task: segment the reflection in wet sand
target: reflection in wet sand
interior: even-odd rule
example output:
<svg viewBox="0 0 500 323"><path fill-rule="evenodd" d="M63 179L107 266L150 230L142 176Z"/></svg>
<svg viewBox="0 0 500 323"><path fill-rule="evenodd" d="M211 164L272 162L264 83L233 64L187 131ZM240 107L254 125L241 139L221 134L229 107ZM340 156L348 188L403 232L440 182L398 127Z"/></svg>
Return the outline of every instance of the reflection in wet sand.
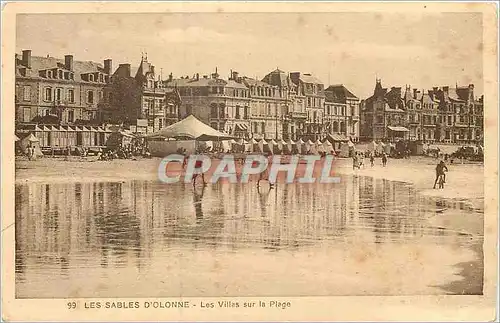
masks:
<svg viewBox="0 0 500 323"><path fill-rule="evenodd" d="M480 293L482 286L482 236L482 207L467 201L444 200L421 196L408 184L367 177L345 176L340 184L283 184L271 189L267 186L219 184L205 187L180 184L166 185L151 181L100 183L38 184L16 185L16 297L69 297L196 296L344 295L453 294ZM467 271L460 270L461 264L467 264Z"/></svg>

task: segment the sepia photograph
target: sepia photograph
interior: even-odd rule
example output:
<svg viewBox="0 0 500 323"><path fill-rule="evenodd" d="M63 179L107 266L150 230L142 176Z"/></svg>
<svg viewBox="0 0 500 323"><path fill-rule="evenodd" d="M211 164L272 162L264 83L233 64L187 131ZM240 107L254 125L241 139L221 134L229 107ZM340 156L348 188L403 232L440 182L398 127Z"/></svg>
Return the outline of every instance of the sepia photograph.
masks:
<svg viewBox="0 0 500 323"><path fill-rule="evenodd" d="M9 78L9 104L3 103L2 127L8 123L13 135L1 141L12 147L11 167L1 172L12 172L10 203L9 219L2 215L2 241L12 234L12 302L60 300L54 311L105 314L104 310L162 310L163 314L176 312L229 309L236 321L244 311L278 311L289 321L286 311L298 310L300 297L345 297L355 306L357 297L475 297L494 314L491 288L496 291L497 196L497 130L498 96L496 86L497 56L497 23L484 17L496 15L496 5L462 6L460 10L433 10L430 3L415 4L418 10L360 10L359 6L336 11L335 3L314 11L306 5L294 10L254 10L225 10L222 4L198 10L193 2L186 10L53 10L16 12L12 25L12 52L2 51L12 68L2 71L4 92ZM487 23L496 43L485 43ZM489 233L494 244L484 243Z"/></svg>

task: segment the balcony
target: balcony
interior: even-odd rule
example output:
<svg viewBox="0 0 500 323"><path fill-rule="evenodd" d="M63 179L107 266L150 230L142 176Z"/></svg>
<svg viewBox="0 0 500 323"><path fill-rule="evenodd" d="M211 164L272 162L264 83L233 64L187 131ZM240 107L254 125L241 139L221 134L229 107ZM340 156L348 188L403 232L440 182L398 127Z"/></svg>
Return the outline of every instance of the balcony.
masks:
<svg viewBox="0 0 500 323"><path fill-rule="evenodd" d="M307 119L307 112L289 112L289 117L293 119Z"/></svg>

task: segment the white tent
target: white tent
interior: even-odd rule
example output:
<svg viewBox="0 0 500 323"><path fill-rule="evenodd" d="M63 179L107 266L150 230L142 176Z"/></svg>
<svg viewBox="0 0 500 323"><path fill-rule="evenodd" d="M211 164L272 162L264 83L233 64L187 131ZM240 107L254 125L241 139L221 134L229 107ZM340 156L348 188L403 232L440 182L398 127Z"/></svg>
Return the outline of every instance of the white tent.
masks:
<svg viewBox="0 0 500 323"><path fill-rule="evenodd" d="M146 136L147 137L153 137L162 136L168 138L181 138L181 137L193 139L206 141L211 140L225 140L232 139L233 136L219 131L211 127L199 120L192 115L190 115L182 120L176 123L166 127L156 132Z"/></svg>
<svg viewBox="0 0 500 323"><path fill-rule="evenodd" d="M22 151L22 152L27 154L27 148L30 147L35 147L35 156L43 156L43 153L42 153L40 148L39 139L36 137L31 133L30 134L21 140L20 147Z"/></svg>

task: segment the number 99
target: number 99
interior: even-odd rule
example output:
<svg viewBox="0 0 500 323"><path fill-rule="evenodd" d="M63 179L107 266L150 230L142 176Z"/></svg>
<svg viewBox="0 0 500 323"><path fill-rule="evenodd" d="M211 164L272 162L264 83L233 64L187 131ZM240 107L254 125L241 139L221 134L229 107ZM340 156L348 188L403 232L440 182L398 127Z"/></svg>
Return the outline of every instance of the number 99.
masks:
<svg viewBox="0 0 500 323"><path fill-rule="evenodd" d="M67 305L68 309L76 309L77 305L77 303L75 302L68 302Z"/></svg>

